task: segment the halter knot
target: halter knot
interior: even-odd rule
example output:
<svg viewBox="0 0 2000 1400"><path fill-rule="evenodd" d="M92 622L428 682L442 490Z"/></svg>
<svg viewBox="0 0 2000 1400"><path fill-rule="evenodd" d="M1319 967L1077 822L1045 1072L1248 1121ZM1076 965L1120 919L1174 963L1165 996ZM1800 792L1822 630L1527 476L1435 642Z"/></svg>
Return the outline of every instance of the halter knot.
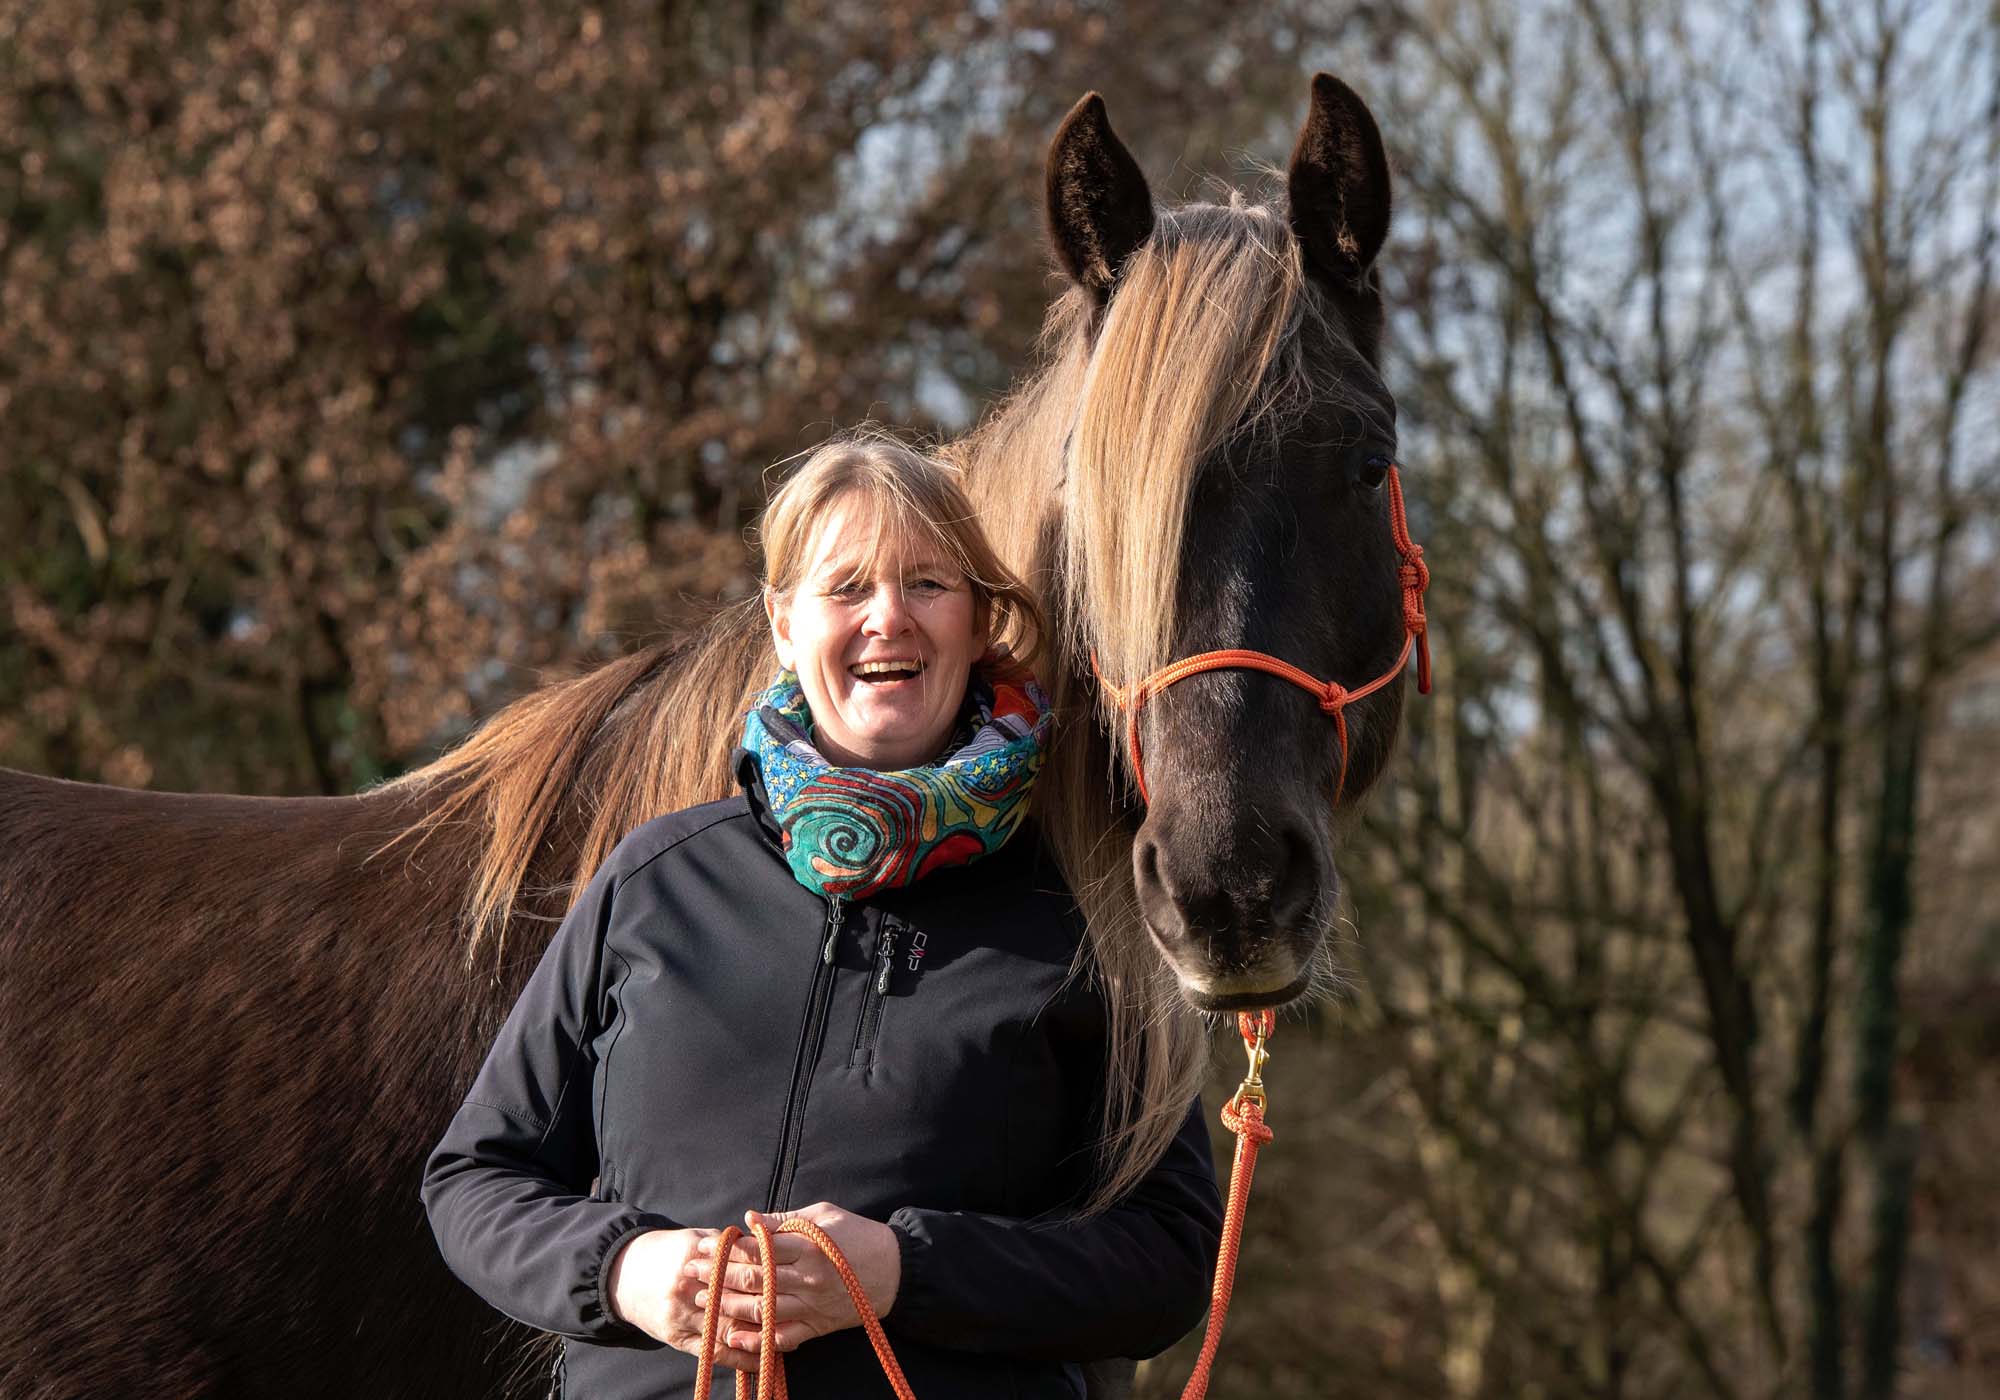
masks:
<svg viewBox="0 0 2000 1400"><path fill-rule="evenodd" d="M1328 682L1320 694L1318 700L1319 708L1325 713L1331 716L1338 716L1350 697L1346 689L1336 682Z"/></svg>
<svg viewBox="0 0 2000 1400"><path fill-rule="evenodd" d="M1403 564L1398 568L1402 586L1407 594L1414 594L1420 599L1430 580L1429 570L1422 558L1421 548L1414 546Z"/></svg>

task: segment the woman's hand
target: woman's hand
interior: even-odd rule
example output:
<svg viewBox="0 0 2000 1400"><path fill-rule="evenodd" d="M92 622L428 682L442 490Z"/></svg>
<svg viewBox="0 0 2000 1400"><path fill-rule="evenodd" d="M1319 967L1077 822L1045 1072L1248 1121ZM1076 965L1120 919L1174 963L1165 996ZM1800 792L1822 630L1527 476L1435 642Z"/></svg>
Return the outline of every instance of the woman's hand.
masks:
<svg viewBox="0 0 2000 1400"><path fill-rule="evenodd" d="M746 1212L746 1222L760 1218L773 1232L773 1253L776 1259L776 1342L780 1352L789 1352L808 1339L860 1324L860 1318L832 1261L802 1235L775 1232L779 1222L796 1216L814 1223L828 1235L848 1261L878 1317L889 1314L900 1284L901 1250L895 1232L886 1224L851 1214L831 1203L820 1202L797 1211L768 1214ZM733 1348L754 1356L757 1347L762 1273L753 1236L736 1241L723 1277L722 1314L739 1325L730 1328L726 1339ZM717 1231L696 1244L695 1256L683 1266L684 1278L698 1280L697 1306L705 1305Z"/></svg>
<svg viewBox="0 0 2000 1400"><path fill-rule="evenodd" d="M699 1355L704 1312L695 1295L701 1288L683 1269L695 1261L697 1244L719 1232L701 1228L644 1231L622 1245L612 1262L608 1289L614 1313L653 1338L695 1357ZM756 1334L750 1336L750 1351L731 1346L726 1322L719 1329L716 1363L740 1371L757 1371Z"/></svg>

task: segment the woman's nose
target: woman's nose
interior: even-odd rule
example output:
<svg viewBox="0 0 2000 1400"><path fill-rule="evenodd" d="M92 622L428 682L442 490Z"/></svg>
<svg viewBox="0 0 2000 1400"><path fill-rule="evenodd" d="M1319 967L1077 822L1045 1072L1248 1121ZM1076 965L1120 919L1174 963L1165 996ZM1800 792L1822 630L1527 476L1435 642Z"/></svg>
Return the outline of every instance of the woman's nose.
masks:
<svg viewBox="0 0 2000 1400"><path fill-rule="evenodd" d="M899 584L884 581L873 590L863 623L863 630L870 635L890 637L899 635L908 628L908 614Z"/></svg>

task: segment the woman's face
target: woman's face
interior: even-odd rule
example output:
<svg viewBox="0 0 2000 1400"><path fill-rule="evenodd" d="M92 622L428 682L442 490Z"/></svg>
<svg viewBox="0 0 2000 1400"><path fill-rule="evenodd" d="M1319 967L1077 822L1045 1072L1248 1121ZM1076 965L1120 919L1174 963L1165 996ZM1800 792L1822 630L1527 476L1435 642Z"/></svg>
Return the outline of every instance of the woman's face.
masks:
<svg viewBox="0 0 2000 1400"><path fill-rule="evenodd" d="M872 513L849 498L834 502L811 541L798 585L787 595L765 596L779 663L797 672L814 720L815 746L831 764L887 770L919 766L937 758L963 705L971 666L987 645L987 619L966 578L927 541L879 551Z"/></svg>

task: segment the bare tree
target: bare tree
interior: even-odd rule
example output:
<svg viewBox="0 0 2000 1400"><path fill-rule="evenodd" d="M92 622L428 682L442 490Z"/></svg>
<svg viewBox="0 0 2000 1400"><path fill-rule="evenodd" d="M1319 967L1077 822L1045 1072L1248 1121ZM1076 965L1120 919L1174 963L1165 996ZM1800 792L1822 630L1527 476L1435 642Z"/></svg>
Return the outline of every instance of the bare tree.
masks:
<svg viewBox="0 0 2000 1400"><path fill-rule="evenodd" d="M1591 1394L1761 1394L1809 1380L1816 1394L1886 1396L1894 1385L1916 1124L1896 1107L1900 971L1913 919L1922 772L1941 685L1994 635L1991 435L1974 403L1993 392L1994 18L1947 6L1701 7L1671 14L1586 0L1574 6L1433 8L1397 27L1399 101L1419 122L1402 140L1405 258L1404 392L1438 565L1458 591L1441 604L1450 690L1416 719L1425 775L1378 815L1372 894L1361 897L1362 952L1376 1014L1404 1035L1427 1198L1452 1258L1479 1281L1489 1364L1468 1390L1535 1353ZM1843 1208L1855 1172L1869 1183L1864 1215Z"/></svg>

